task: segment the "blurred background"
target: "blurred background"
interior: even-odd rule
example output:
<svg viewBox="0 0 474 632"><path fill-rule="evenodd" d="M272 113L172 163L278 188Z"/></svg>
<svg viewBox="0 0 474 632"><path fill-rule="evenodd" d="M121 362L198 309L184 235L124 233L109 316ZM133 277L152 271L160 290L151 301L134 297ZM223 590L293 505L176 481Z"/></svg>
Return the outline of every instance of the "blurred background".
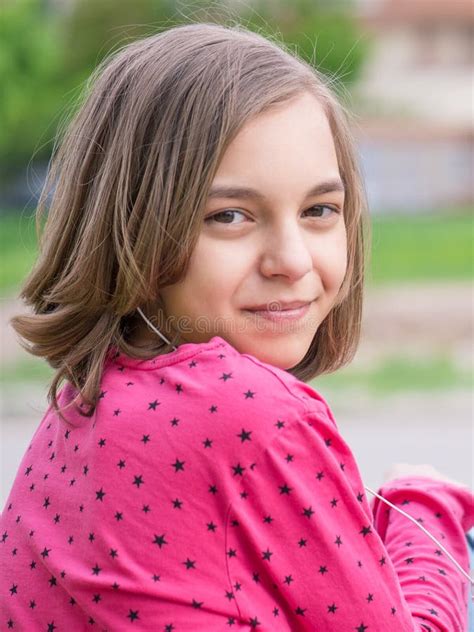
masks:
<svg viewBox="0 0 474 632"><path fill-rule="evenodd" d="M472 372L473 182L473 79L474 8L468 0L260 0L214 2L202 0L3 0L1 6L0 81L2 96L0 107L0 257L1 341L0 508L4 503L23 454L46 409L46 394L52 371L45 362L29 356L20 346L7 320L24 307L17 298L20 284L34 262L36 252L35 209L59 125L71 115L88 75L103 57L127 43L179 23L205 21L242 25L278 37L331 78L334 88L353 115L353 122L372 215L373 241L367 284L361 346L352 364L333 375L320 377L311 384L325 396L334 412L342 433L355 453L365 484L377 488L390 465L395 462L430 463L447 475L472 486L473 428Z"/></svg>

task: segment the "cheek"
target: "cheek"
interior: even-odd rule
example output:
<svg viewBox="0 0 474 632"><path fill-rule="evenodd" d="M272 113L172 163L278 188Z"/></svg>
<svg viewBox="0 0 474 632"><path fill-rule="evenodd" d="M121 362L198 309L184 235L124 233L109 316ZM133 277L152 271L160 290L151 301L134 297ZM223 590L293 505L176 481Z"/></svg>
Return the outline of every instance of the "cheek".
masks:
<svg viewBox="0 0 474 632"><path fill-rule="evenodd" d="M163 290L162 295L171 313L182 313L200 315L221 311L229 306L239 287L248 274L250 256L234 244L224 243L219 243L201 237L192 255L187 273L184 279L178 283Z"/></svg>
<svg viewBox="0 0 474 632"><path fill-rule="evenodd" d="M344 280L347 267L347 245L346 232L341 230L323 243L315 244L313 261L315 270L318 271L324 286L328 292L338 291Z"/></svg>

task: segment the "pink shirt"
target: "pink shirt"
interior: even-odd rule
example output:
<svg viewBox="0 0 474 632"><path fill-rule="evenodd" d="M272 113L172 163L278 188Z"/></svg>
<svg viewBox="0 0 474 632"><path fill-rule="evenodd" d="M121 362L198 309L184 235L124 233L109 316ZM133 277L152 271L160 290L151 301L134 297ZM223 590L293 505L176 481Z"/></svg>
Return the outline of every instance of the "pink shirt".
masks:
<svg viewBox="0 0 474 632"><path fill-rule="evenodd" d="M357 465L321 395L289 374L238 351L217 335L206 343L181 345L175 352L146 361L127 358L111 350L104 369L99 403L93 418L82 417L71 407L67 425L49 408L23 458L0 521L0 629L32 631L121 630L210 632L227 630L368 632L417 630L453 632L466 629L468 583L436 545L411 522L379 501L369 505ZM426 478L393 480L380 491L431 531L467 570L468 559L464 533L473 525L472 496L467 489ZM68 384L60 393L60 403L67 403L75 392Z"/></svg>

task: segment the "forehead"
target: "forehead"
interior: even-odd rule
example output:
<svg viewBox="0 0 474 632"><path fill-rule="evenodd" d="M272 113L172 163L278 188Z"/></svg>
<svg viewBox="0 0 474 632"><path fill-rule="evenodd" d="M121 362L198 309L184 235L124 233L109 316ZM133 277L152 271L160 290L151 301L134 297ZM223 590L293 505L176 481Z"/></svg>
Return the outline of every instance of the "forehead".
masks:
<svg viewBox="0 0 474 632"><path fill-rule="evenodd" d="M313 95L304 94L254 117L244 125L228 147L219 165L214 181L213 186L239 184L262 189L267 193L271 190L291 190L299 195L301 189L307 190L317 181L339 178L338 162L332 134L327 117L322 106Z"/></svg>

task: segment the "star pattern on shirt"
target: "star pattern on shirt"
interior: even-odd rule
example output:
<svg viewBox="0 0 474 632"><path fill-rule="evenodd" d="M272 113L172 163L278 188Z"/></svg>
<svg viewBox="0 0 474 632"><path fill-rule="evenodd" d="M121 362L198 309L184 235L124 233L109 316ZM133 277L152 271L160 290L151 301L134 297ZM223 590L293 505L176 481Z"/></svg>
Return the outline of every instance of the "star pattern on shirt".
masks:
<svg viewBox="0 0 474 632"><path fill-rule="evenodd" d="M11 559L22 559L31 586L40 576L50 595L59 595L65 582L74 581L75 567L67 562L79 553L90 582L84 582L79 597L70 593L62 603L79 613L79 602L84 611L83 625L96 626L106 608L113 608L117 629L140 629L154 625L154 616L140 592L149 596L172 594L179 582L179 601L187 605L186 617L221 616L221 623L233 629L244 621L249 629L273 629L284 617L286 629L351 629L357 632L374 632L382 611L398 626L398 592L390 604L375 575L389 583L391 570L378 539L375 538L361 481L354 477L354 466L334 427L323 418L318 423L310 415L300 423L287 409L268 403L268 388L235 369L233 353L215 354L213 364L203 354L199 362L188 355L176 365L153 367L147 363L143 374L122 362L113 376L120 389L108 379L101 389L98 413L83 425L62 426L53 414L30 446L18 478L28 481L23 498L29 495L49 530L38 527L29 519L29 510L8 503L12 518L2 524L0 542ZM22 582L23 575L11 576L6 593L11 600L21 599L30 613L44 608L41 591L37 593ZM342 594L330 588L339 585L341 570L357 578L350 609L345 608ZM133 597L126 571L130 555L143 550L135 570L144 586ZM182 622L171 607L157 624L157 630L178 631ZM432 509L426 515L417 506L414 519L425 524L429 516L443 526L443 513ZM65 629L51 602L51 614L42 623L44 629ZM16 536L22 530L34 546L27 560ZM295 428L309 428L319 449L307 454L306 437ZM432 568L440 578L450 574L441 564L442 550L432 549L438 564ZM191 402L197 384L212 383L212 388ZM43 458L32 458L31 445L43 440ZM235 423L228 410L237 402L242 411ZM420 566L417 557L403 557L404 566ZM13 614L6 614L4 626L16 628ZM420 583L427 581L420 568L415 572ZM424 611L433 618L441 614L433 608ZM314 586L313 598L305 586ZM316 399L315 410L323 405Z"/></svg>

